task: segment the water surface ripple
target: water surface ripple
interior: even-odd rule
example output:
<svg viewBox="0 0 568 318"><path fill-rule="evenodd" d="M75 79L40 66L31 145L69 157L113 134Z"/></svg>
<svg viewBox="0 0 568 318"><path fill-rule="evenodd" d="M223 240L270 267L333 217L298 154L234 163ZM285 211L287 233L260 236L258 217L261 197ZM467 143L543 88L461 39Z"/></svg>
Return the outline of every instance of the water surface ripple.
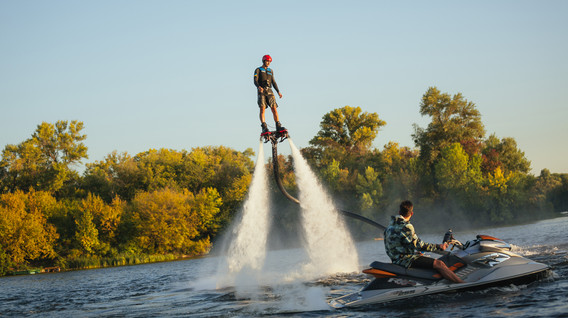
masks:
<svg viewBox="0 0 568 318"><path fill-rule="evenodd" d="M219 258L211 257L173 262L69 272L0 278L0 317L228 317L272 316L299 317L365 317L369 316L412 317L568 317L567 295L568 291L568 240L565 232L568 227L568 216L525 225L466 232L455 231L456 238L465 241L474 237L477 232L498 237L513 244L515 252L553 267L555 277L528 285L493 288L480 291L428 296L407 301L355 309L333 310L324 304L330 298L358 290L369 278L359 273L332 275L309 281L291 280L288 284L280 276L278 285L268 283L246 294L238 293L231 288L216 289L216 275ZM357 242L361 269L374 260L386 260L382 242ZM267 261L272 260L275 278L279 270L279 264L290 266L303 261L304 253L294 249L268 252ZM431 242L438 241L441 237L422 235L423 239Z"/></svg>

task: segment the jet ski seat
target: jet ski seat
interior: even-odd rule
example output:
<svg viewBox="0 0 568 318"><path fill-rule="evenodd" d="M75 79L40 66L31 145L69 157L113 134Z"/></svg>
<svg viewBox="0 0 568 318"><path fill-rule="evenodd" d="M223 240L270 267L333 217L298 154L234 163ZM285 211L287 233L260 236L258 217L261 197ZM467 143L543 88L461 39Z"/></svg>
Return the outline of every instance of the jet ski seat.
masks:
<svg viewBox="0 0 568 318"><path fill-rule="evenodd" d="M396 276L400 275L413 277L421 279L434 280L439 280L443 277L434 269L413 268L406 268L400 265L395 264L391 263L386 263L375 261L370 264L371 270L365 270L366 273L373 275L373 269L380 270L378 271L386 272L387 276ZM438 259L442 261L447 265L450 270L454 271L461 267L465 266L465 262L458 257L454 255L450 254L446 254ZM387 275L390 273L392 275Z"/></svg>

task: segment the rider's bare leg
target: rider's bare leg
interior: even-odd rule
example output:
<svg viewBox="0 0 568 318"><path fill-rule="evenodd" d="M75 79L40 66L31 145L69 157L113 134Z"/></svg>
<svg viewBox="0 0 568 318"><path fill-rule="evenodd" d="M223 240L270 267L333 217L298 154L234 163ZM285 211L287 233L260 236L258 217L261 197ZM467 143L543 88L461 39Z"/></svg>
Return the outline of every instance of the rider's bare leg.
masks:
<svg viewBox="0 0 568 318"><path fill-rule="evenodd" d="M273 116L275 123L279 122L279 118L278 114L277 107L273 106L272 108L271 106L271 110L273 114Z"/></svg>
<svg viewBox="0 0 568 318"><path fill-rule="evenodd" d="M464 283L464 281L460 278L446 266L444 262L441 261L436 259L437 260L434 260L433 268L437 270L441 275L443 277L446 279L456 283Z"/></svg>
<svg viewBox="0 0 568 318"><path fill-rule="evenodd" d="M259 117L262 124L263 123L265 122L265 108L263 107L259 107L260 111Z"/></svg>

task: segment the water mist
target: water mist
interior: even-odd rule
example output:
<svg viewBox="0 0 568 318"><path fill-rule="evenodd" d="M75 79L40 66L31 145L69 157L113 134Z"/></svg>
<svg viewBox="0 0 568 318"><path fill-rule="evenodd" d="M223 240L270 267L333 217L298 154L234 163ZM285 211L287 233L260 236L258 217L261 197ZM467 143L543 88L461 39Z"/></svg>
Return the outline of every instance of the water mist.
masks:
<svg viewBox="0 0 568 318"><path fill-rule="evenodd" d="M305 266L304 271L314 271L321 275L342 272L353 272L358 270L358 255L352 238L341 216L335 207L331 199L322 186L304 158L293 142L289 139L293 159L296 178L300 193L299 199L302 210L302 223L305 234L305 245L311 262Z"/></svg>
<svg viewBox="0 0 568 318"><path fill-rule="evenodd" d="M263 144L260 145L252 182L239 219L233 225L232 230L227 237L227 255L222 260L218 269L217 288L234 286L236 298L255 299L261 301L246 309L252 313L287 312L318 310L324 310L328 308L325 297L328 291L326 287L307 287L304 282L339 272L353 272L358 270L358 256L352 239L340 215L307 163L290 139L296 179L300 192L301 220L305 238L303 248L295 252L288 250L272 251L267 259L267 241L270 225L270 204L268 178L265 166Z"/></svg>
<svg viewBox="0 0 568 318"><path fill-rule="evenodd" d="M270 209L267 174L264 162L264 156L263 143L260 141L258 155L252 181L247 197L244 204L240 221L233 226L232 232L229 236L230 241L225 261L224 268L220 268L219 272L224 274L224 282L218 282L224 285L255 285L266 257L266 249L267 237L270 225L269 221Z"/></svg>

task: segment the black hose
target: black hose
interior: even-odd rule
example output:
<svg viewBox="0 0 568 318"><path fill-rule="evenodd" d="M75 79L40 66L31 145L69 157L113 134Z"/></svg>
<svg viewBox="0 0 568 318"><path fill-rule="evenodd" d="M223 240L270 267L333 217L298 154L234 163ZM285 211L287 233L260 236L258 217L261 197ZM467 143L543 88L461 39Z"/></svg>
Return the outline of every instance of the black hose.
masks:
<svg viewBox="0 0 568 318"><path fill-rule="evenodd" d="M282 183L279 176L279 166L278 159L277 146L277 142L273 142L272 145L273 167L274 176L277 184L280 190L288 199L297 204L300 204L300 201L288 193L282 184Z"/></svg>
<svg viewBox="0 0 568 318"><path fill-rule="evenodd" d="M301 204L299 200L288 193L282 184L279 174L278 154L277 150L277 146L278 142L273 141L272 144L273 168L274 177L277 184L280 190L286 198L287 198L291 201L297 204ZM386 230L386 227L372 220L358 214L348 211L343 210L339 210L343 215L360 220L368 224L376 227L382 230Z"/></svg>
<svg viewBox="0 0 568 318"><path fill-rule="evenodd" d="M368 224L378 228L384 231L386 228L386 227L372 220L358 214L356 214L352 212L344 210L339 210L343 215L348 216L352 218L354 218L364 222Z"/></svg>

